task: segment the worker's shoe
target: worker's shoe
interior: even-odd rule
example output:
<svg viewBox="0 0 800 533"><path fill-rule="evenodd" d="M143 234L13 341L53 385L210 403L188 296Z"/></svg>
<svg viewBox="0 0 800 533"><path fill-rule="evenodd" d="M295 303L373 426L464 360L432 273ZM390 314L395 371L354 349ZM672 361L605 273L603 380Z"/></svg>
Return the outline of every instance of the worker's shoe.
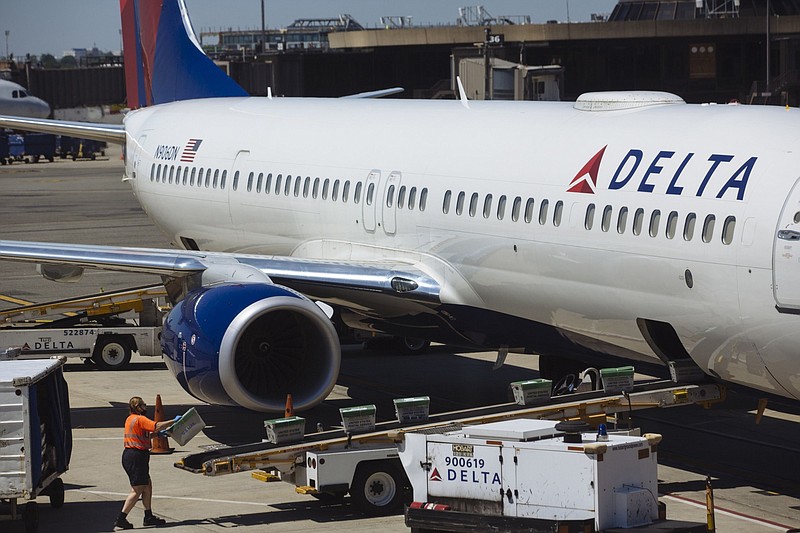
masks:
<svg viewBox="0 0 800 533"><path fill-rule="evenodd" d="M132 529L134 528L133 524L128 521L125 517L118 517L114 525L115 528L126 529Z"/></svg>
<svg viewBox="0 0 800 533"><path fill-rule="evenodd" d="M166 524L166 520L162 518L153 515L149 516L146 516L143 521L143 526L160 526Z"/></svg>

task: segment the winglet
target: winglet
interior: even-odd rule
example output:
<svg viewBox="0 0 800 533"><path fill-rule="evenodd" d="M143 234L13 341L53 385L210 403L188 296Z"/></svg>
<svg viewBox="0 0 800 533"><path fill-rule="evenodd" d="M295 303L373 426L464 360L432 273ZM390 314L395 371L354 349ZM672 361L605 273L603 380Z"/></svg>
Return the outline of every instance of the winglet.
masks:
<svg viewBox="0 0 800 533"><path fill-rule="evenodd" d="M458 75L456 79L459 91L459 96L462 106L468 109L470 108L468 98L467 100L466 92L461 81L460 77Z"/></svg>

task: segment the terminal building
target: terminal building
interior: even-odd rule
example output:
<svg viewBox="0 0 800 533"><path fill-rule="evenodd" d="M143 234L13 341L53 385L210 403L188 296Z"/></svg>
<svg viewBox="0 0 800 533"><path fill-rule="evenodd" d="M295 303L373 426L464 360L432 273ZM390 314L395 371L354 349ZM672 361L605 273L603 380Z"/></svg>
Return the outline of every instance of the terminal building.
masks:
<svg viewBox="0 0 800 533"><path fill-rule="evenodd" d="M302 19L283 29L205 32L201 34L206 51L252 95L265 95L270 87L273 94L287 96L339 96L390 87L404 87L403 98L454 98L454 79L463 63L469 66L469 97L541 99L545 93L553 97L552 83L556 83L558 99L573 100L584 92L608 90L657 90L673 92L689 102L738 102L800 105L800 0L620 0L610 14L592 16L592 22L551 21L533 25L527 16L491 17L484 8L463 9L454 24L430 27L415 26L410 17L386 17L379 28L367 28L345 15L328 19ZM83 81L53 88L64 75L33 68L14 79L45 98L56 108L62 107L61 98L73 105L81 94L96 94L87 85L100 79L109 84L109 98L118 98L123 74L119 67L93 67L80 77ZM486 63L489 82L482 87L475 62ZM98 69L112 69L110 74L89 73ZM489 47L483 47L489 33L493 38ZM541 71L544 66L556 68L554 72ZM537 77L547 73L546 82Z"/></svg>

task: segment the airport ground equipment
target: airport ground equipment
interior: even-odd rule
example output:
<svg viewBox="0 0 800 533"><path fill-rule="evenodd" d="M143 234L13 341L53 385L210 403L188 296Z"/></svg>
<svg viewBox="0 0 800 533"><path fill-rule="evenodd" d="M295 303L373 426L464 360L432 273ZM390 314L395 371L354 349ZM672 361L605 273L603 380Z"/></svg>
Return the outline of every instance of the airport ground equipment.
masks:
<svg viewBox="0 0 800 533"><path fill-rule="evenodd" d="M126 368L134 351L144 356L161 356L160 337L163 312L158 307L158 299L166 295L163 285L140 287L70 299L31 305L0 311L0 347L19 347L19 350L0 357L22 359L45 358L53 356L78 357L92 361L104 369L115 370ZM135 320L130 321L120 317L126 313L135 313Z"/></svg>
<svg viewBox="0 0 800 533"><path fill-rule="evenodd" d="M55 159L56 152L57 136L53 134L41 133L27 133L24 137L25 156L27 157L26 162L38 163L40 158L44 158L51 162Z"/></svg>
<svg viewBox="0 0 800 533"><path fill-rule="evenodd" d="M414 502L406 512L406 524L413 528L448 531L481 530L523 531L554 530L576 526L579 531L604 531L614 528L626 529L651 524L659 518L657 475L657 448L662 435L608 434L603 426L600 431L584 432L590 429L589 424L525 419L516 419L478 425L467 425L457 430L407 432L403 446L399 447L400 457L413 489ZM439 512L428 520L429 511Z"/></svg>
<svg viewBox="0 0 800 533"><path fill-rule="evenodd" d="M0 361L0 500L9 503L11 510L11 520L19 516L17 500L27 500L21 513L27 533L36 532L38 525L38 508L35 499L41 495L49 496L51 506L58 508L64 504L64 485L59 476L67 471L71 454L72 438L67 385L63 377L64 358L53 358L48 360Z"/></svg>
<svg viewBox="0 0 800 533"><path fill-rule="evenodd" d="M676 386L671 380L636 385L634 392L609 395L599 391L554 398L547 405L523 406L513 403L501 404L462 411L429 415L428 423L403 426L397 421L375 423L375 431L362 434L347 434L340 429L305 435L303 442L285 445L263 442L203 452L186 456L175 464L177 468L210 476L257 470L253 477L264 480L279 480L295 484L297 492L311 495L320 499L339 498L349 493L361 511L371 515L386 514L398 509L403 500L409 501L411 486L398 450L403 448L405 436L412 432L427 431L434 433L460 430L465 426L521 419L564 420L579 420L598 426L601 422L616 428L628 425L630 412L642 409L720 402L724 397L724 388L718 384L684 385Z"/></svg>

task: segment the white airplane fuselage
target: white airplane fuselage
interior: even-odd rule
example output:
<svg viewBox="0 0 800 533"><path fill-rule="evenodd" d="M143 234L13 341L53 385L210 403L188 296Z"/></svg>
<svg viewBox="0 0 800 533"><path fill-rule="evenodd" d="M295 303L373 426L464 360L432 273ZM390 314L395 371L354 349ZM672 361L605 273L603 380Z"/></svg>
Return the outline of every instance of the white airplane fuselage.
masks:
<svg viewBox="0 0 800 533"><path fill-rule="evenodd" d="M742 106L653 105L617 111L577 110L572 103L470 102L468 109L454 101L399 101L303 99L223 98L178 102L141 109L126 116L126 174L141 205L159 228L177 244L193 242L203 250L291 256L332 260L387 259L412 263L442 283L441 302L498 312L553 327L577 343L622 357L659 360L643 334L643 320L669 324L692 359L705 371L720 378L784 396L800 398L800 316L800 251L789 237L777 239L779 230L795 230L800 222L798 110Z"/></svg>
<svg viewBox="0 0 800 533"><path fill-rule="evenodd" d="M20 117L45 118L49 116L51 111L50 106L45 102L39 98L28 94L27 90L19 84L5 80L0 80L0 115L10 115Z"/></svg>

